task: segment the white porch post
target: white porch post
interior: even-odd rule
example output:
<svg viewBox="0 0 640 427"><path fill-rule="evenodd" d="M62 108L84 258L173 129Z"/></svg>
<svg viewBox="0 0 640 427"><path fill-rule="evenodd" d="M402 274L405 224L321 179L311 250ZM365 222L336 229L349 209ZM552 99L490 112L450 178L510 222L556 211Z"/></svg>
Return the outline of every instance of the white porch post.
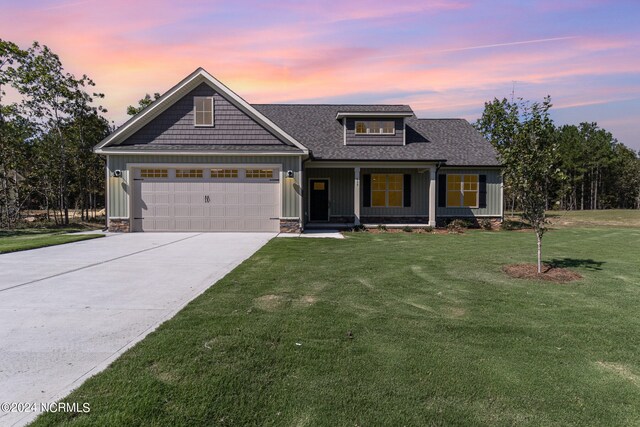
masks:
<svg viewBox="0 0 640 427"><path fill-rule="evenodd" d="M354 167L354 225L360 225L360 167Z"/></svg>
<svg viewBox="0 0 640 427"><path fill-rule="evenodd" d="M429 193L429 226L436 227L436 167L431 165L430 170Z"/></svg>

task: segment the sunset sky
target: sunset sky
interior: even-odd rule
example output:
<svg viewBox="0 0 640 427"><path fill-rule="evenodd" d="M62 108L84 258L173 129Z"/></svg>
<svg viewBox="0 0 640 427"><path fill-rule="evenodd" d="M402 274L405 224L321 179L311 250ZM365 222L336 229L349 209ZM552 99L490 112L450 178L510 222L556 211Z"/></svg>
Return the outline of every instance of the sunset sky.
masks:
<svg viewBox="0 0 640 427"><path fill-rule="evenodd" d="M126 118L126 107L147 93L164 92L200 65L247 100L254 103L409 103L419 117L463 117L473 122L481 113L484 101L510 96L515 86L515 96L537 101L550 94L554 103L553 116L558 124L596 121L626 145L640 151L640 1L570 0L513 1L428 1L252 1L80 0L14 1L0 0L0 37L26 47L35 39L58 53L68 71L78 75L86 73L98 83L110 119L120 125Z"/></svg>

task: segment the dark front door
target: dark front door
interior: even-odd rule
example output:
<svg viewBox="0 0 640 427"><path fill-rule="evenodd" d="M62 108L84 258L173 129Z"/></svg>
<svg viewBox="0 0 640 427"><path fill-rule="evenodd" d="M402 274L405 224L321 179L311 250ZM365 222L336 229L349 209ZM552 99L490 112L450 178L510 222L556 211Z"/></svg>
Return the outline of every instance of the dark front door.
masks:
<svg viewBox="0 0 640 427"><path fill-rule="evenodd" d="M310 204L309 221L329 221L329 179L310 179Z"/></svg>

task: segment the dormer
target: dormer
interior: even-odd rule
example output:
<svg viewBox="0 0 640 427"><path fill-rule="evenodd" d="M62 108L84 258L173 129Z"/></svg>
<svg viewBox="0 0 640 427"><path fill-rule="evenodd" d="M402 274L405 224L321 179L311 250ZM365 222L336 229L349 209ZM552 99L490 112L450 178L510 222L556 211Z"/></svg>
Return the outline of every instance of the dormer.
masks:
<svg viewBox="0 0 640 427"><path fill-rule="evenodd" d="M406 141L405 134L405 119L414 115L411 111L393 112L368 112L364 111L358 112L351 111L347 112L338 112L335 118L343 123L344 145L387 145L392 146L405 145Z"/></svg>

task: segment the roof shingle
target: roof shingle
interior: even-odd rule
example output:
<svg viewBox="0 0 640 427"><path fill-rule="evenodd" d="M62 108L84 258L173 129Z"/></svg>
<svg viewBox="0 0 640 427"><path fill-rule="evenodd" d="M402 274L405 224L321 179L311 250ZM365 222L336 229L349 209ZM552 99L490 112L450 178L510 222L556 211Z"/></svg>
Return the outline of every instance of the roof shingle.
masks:
<svg viewBox="0 0 640 427"><path fill-rule="evenodd" d="M447 165L458 166L500 166L494 147L465 119L419 119L413 116L406 119L406 146L365 145L345 146L343 142L343 128L341 122L335 119L338 112L412 112L411 107L407 105L342 105L304 104L252 104L255 108L311 151L313 158L320 160L386 160L409 161L446 161Z"/></svg>

